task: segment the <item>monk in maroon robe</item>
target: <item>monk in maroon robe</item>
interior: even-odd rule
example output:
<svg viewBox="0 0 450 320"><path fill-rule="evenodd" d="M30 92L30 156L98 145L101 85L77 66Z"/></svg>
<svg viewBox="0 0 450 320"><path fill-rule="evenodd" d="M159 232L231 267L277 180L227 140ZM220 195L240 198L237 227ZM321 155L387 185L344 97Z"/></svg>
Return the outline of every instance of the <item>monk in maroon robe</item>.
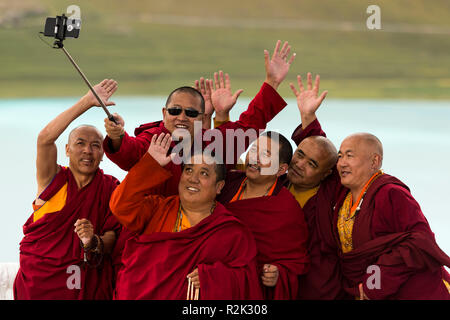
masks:
<svg viewBox="0 0 450 320"><path fill-rule="evenodd" d="M24 237L20 244L20 267L14 283L14 299L111 299L113 291L113 277L112 266L109 254L112 250L120 225L109 210L109 197L119 182L113 177L105 174L98 168L103 156L102 141L104 136L94 127L86 125L77 127L70 133L66 153L70 160L68 168L57 165L57 152L55 141L74 119L98 103L96 99L90 91L72 107L59 115L44 128L39 135L37 146L37 171L38 195L33 204L34 211L23 227ZM118 87L114 80L105 80L93 88L107 105L113 105L108 100Z"/></svg>
<svg viewBox="0 0 450 320"><path fill-rule="evenodd" d="M291 84L292 89L297 98L297 103L300 111L302 123L293 133L292 138L298 146L294 153L287 174L278 178L294 196L302 208L308 228L309 237L308 242L308 251L310 259L310 267L308 273L300 275L298 299L321 299L330 300L347 298L348 296L343 289L337 247L332 229L333 208L336 202L336 188L340 185L338 173L335 168L337 157L337 151L331 141L326 138L316 119L315 110L319 107L326 95L326 91L319 96L319 87L320 79L318 75L313 87L311 74L308 74L307 88L304 88L300 77L298 75L299 91Z"/></svg>
<svg viewBox="0 0 450 320"><path fill-rule="evenodd" d="M342 143L338 167L341 184L334 184L336 192L328 204L336 204L331 219L333 224L331 231L339 252L340 268L343 277L342 284L348 294L354 297L380 299L449 299L445 280L449 277L442 265L448 265L448 257L439 249L429 226L418 205L405 185L397 179L381 172L382 146L377 138L369 134L352 135ZM296 96L302 116L302 125L307 124L306 129L298 128L293 136L304 138L312 133L324 135L316 118L315 112L321 103L306 104L302 102L307 94L303 88L300 76L298 80L301 94L291 85ZM328 219L320 219L323 223L320 230L326 234L327 242L331 245L329 229L329 206L323 208L322 217L328 216ZM308 92L311 88L311 76L308 75ZM333 172L327 179L334 178ZM372 283L376 276L379 280ZM316 78L316 87L318 87L318 78Z"/></svg>
<svg viewBox="0 0 450 320"><path fill-rule="evenodd" d="M334 215L333 229L339 244L345 288L347 292L362 299L446 299L450 299L450 293L447 287L448 274L443 266L450 266L450 259L437 245L432 231L416 200L412 196L408 187L398 179L381 171L383 152L382 144L376 136L366 133L359 133L347 137L341 144L337 166L343 187L340 191Z"/></svg>
<svg viewBox="0 0 450 320"><path fill-rule="evenodd" d="M256 267L256 246L250 231L214 199L224 186L225 166L215 163L209 164L201 154L192 157L192 163L184 166L179 185L179 196L166 197L149 193L156 186L168 180L173 175L164 167L172 160L167 154L171 140L170 135L161 134L158 138L153 138L148 151L130 171L122 183L112 195L110 205L112 212L125 227L138 235L127 240L122 259L123 266L118 274L115 299L193 299L189 292L195 289L195 299L261 299L261 294Z"/></svg>
<svg viewBox="0 0 450 320"><path fill-rule="evenodd" d="M278 87L285 78L294 59L295 54L289 58L290 47L286 41L283 46L278 40L271 58L265 50L265 62L266 78L259 92L250 103L247 110L241 114L239 120L235 122L229 122L229 112L236 102L241 90L233 94L228 76L224 78L222 72L215 74L215 81L206 81L210 94L205 90L200 92L192 87L183 87L176 89L170 94L162 111L164 120L140 125L134 132L135 137L131 137L124 129L124 121L119 115L115 114L118 125L105 118L105 127L108 134L104 141L103 146L108 158L124 170L128 171L146 152L153 136L163 133L172 133L175 139L184 136L182 141L194 149L196 140L202 150L209 146L217 147L215 153L223 158L229 169L233 168L241 155L253 140L257 138L260 129L265 129L267 125L287 104L276 91ZM181 165L171 162L165 167L172 172L172 177L152 191L160 195L169 196L177 194L181 171ZM124 243L131 235L130 230L123 230L115 248L114 255L120 269L120 258ZM211 122L211 116L215 111L215 120L219 122L227 122L217 128L210 130L202 129L207 127L203 122ZM172 149L177 147L180 143L173 141L171 145Z"/></svg>
<svg viewBox="0 0 450 320"><path fill-rule="evenodd" d="M278 133L269 131L262 134L250 149L246 159L246 172L238 171L228 173L224 189L218 199L240 220L249 227L255 238L258 250L258 271L260 275L265 299L296 299L298 292L298 276L307 272L309 261L307 250L308 231L303 212L295 198L283 185L283 181L278 178L286 172L292 156L292 148L289 141ZM276 162L273 172L263 172Z"/></svg>

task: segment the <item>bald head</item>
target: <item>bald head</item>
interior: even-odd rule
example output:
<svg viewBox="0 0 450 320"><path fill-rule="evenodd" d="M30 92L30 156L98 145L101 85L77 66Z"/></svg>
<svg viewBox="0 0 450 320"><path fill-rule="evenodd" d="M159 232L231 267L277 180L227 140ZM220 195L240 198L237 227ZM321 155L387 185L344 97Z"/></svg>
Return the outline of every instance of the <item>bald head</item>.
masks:
<svg viewBox="0 0 450 320"><path fill-rule="evenodd" d="M357 197L367 182L380 170L382 165L383 149L380 140L374 135L367 133L357 133L349 136L343 140L338 154L339 156L337 167L341 180L342 185L350 189L354 197Z"/></svg>
<svg viewBox="0 0 450 320"><path fill-rule="evenodd" d="M302 140L295 151L288 169L288 178L295 188L300 191L308 190L318 186L327 176L331 174L334 167L337 161L337 150L330 140L321 136L312 136Z"/></svg>
<svg viewBox="0 0 450 320"><path fill-rule="evenodd" d="M333 143L327 138L322 136L312 136L307 138L302 141L310 141L316 145L318 150L322 153L323 158L325 161L324 165L327 170L331 169L332 168L336 165L337 159L338 159L337 150Z"/></svg>
<svg viewBox="0 0 450 320"><path fill-rule="evenodd" d="M380 156L380 161L378 169L380 169L382 164L383 154L383 147L381 142L375 135L368 133L361 132L350 135L344 139L343 144L347 140L352 140L356 143L354 144L369 156L376 155Z"/></svg>
<svg viewBox="0 0 450 320"><path fill-rule="evenodd" d="M103 135L95 126L87 124L83 124L76 127L70 131L68 139L68 143L70 143L73 138L75 137L77 132L84 130L88 130L96 133L101 141L103 141Z"/></svg>

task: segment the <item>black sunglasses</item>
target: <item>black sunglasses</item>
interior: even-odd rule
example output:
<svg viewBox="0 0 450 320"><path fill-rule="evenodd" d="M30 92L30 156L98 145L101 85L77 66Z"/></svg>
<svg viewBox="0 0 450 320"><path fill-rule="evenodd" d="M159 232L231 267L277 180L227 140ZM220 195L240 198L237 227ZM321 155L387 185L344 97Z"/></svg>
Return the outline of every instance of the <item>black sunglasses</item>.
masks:
<svg viewBox="0 0 450 320"><path fill-rule="evenodd" d="M187 117L194 118L198 117L198 116L203 113L196 110L189 109L185 109L180 108L176 107L168 108L167 107L165 108L170 115L175 116L180 115L184 109L184 113Z"/></svg>

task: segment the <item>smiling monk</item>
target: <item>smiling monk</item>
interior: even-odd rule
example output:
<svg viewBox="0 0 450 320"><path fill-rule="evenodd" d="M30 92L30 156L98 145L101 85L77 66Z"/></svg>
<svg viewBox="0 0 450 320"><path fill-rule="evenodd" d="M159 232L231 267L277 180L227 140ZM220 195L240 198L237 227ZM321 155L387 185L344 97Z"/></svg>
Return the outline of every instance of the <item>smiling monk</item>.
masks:
<svg viewBox="0 0 450 320"><path fill-rule="evenodd" d="M178 188L179 195L167 197L152 193L158 185L163 183L172 176L171 172L164 168L171 160L171 156L167 156L171 142L170 134L161 134L152 138L148 151L129 172L124 180L112 195L110 203L111 210L124 227L138 235L127 240L122 259L123 266L118 275L115 299L173 299L180 300L190 298L189 291L197 293L193 296L197 299L260 299L262 296L256 269L256 246L250 231L214 199L223 189L226 170L224 164L218 164L213 158L199 154L193 156L190 163L184 165Z"/></svg>
<svg viewBox="0 0 450 320"><path fill-rule="evenodd" d="M20 267L14 285L14 299L112 299L112 266L109 256L116 238L116 231L120 230L120 225L109 210L109 197L118 183L117 179L109 175L105 175L99 166L103 156L102 135L94 126L82 125L71 131L66 148L66 154L69 158L69 167L64 167L57 164L57 150L55 142L72 121L92 107L99 104L90 91L72 107L60 114L41 131L37 140L37 156L36 160L38 192L37 197L33 204L34 211L23 227L24 237L20 244ZM106 105L114 105L107 100L117 90L117 83L113 80L105 80L93 87ZM69 278L73 272L78 279L71 282Z"/></svg>
<svg viewBox="0 0 450 320"><path fill-rule="evenodd" d="M291 48L286 41L283 45L278 40L271 58L268 51L264 51L266 77L261 89L250 103L246 111L241 114L238 121L229 121L229 112L236 102L242 90L237 90L233 95L229 77L221 71L214 74L214 81L207 81L206 87L210 88L209 95L198 86L200 90L187 86L177 88L170 93L162 110L162 120L141 125L134 130L135 137L129 135L124 129L124 120L119 115L115 114L118 124L105 118L105 126L107 135L103 143L104 150L108 158L124 170L129 171L147 151L152 137L164 133L173 134L174 139L184 137L183 144L194 146L194 139L201 140L199 144L202 150L214 143L216 136L222 137L222 143L215 152L221 154L229 169L233 168L241 155L253 140L257 138L260 129L265 129L267 125L287 104L276 91L286 76L296 55L290 55ZM178 194L178 186L182 170L182 165L169 162L165 168L171 172L172 176L163 183L156 186L153 192L165 196L170 196ZM116 270L120 269L122 250L127 239L133 235L129 230L123 229L113 252ZM204 129L204 122L211 122L211 116L215 111L215 120L225 123L217 128L208 130ZM240 131L248 137L238 141ZM175 148L179 141L172 141L171 148ZM204 137L213 137L210 142ZM245 145L242 149L237 145ZM226 133L231 131L232 135ZM197 127L198 131L194 132Z"/></svg>
<svg viewBox="0 0 450 320"><path fill-rule="evenodd" d="M309 266L309 258L307 250L308 231L303 212L299 204L289 191L283 185L283 180L278 178L285 174L292 156L292 146L286 138L277 132L270 131L262 134L251 147L247 155L245 163L246 167L244 172L229 172L223 192L218 198L235 216L249 227L255 238L258 250L257 259L261 282L265 299L274 299L281 300L296 299L298 295L298 276L306 273Z"/></svg>
<svg viewBox="0 0 450 320"><path fill-rule="evenodd" d="M384 173L381 169L383 157L383 148L380 140L374 135L367 133L356 133L345 138L340 147L337 167L343 187L339 194L334 217L334 230L340 245L342 268L344 279L344 286L347 292L362 299L450 299L448 284L448 275L443 265L450 267L450 259L437 245L432 231L420 207L405 184L393 176ZM379 270L375 276L371 270Z"/></svg>

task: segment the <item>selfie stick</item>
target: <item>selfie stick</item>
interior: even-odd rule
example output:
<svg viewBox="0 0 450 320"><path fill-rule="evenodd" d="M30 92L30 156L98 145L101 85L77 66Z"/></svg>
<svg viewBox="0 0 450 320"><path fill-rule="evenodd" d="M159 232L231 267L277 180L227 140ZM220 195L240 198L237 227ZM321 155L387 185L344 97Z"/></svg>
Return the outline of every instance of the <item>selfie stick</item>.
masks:
<svg viewBox="0 0 450 320"><path fill-rule="evenodd" d="M54 44L54 48L58 48L63 50L63 51L70 61L75 68L81 76L89 88L96 98L107 115L108 119L116 124L118 124L105 105L92 86L84 74L73 59L65 48L61 39L57 39Z"/></svg>
<svg viewBox="0 0 450 320"><path fill-rule="evenodd" d="M62 49L72 64L81 76L89 88L96 98L107 115L109 120L112 121L117 124L116 120L115 119L111 114L92 86L86 77L73 59L68 52L64 47L62 41L57 40L54 44L58 46L58 48Z"/></svg>

